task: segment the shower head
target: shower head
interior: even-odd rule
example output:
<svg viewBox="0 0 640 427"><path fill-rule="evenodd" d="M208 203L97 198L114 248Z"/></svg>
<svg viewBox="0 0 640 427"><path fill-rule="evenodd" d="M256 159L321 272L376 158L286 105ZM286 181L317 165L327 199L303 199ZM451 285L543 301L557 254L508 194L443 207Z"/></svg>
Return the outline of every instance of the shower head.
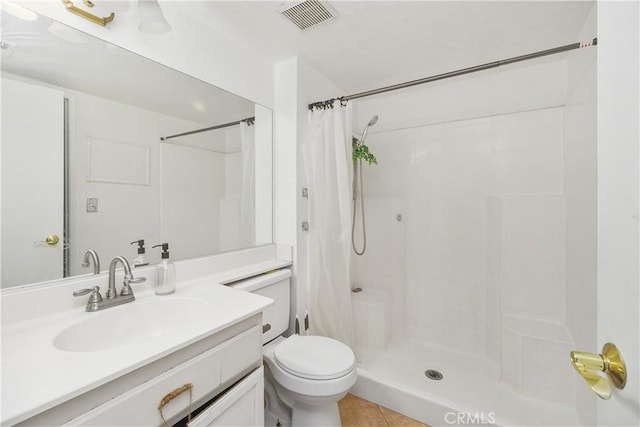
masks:
<svg viewBox="0 0 640 427"><path fill-rule="evenodd" d="M362 143L364 143L368 129L376 124L378 120L378 115L374 115L369 121L367 125L365 127L361 136L360 141Z"/></svg>

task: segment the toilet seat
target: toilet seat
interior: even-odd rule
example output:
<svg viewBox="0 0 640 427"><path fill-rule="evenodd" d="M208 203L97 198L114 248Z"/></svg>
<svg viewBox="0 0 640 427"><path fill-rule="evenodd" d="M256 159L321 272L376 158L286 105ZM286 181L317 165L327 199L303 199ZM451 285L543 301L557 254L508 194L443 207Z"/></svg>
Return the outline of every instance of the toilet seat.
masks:
<svg viewBox="0 0 640 427"><path fill-rule="evenodd" d="M302 378L314 380L329 380L343 377L355 369L355 357L351 349L341 342L327 337L317 336L307 336L293 335L278 345L273 351L274 360L279 367L290 374Z"/></svg>
<svg viewBox="0 0 640 427"><path fill-rule="evenodd" d="M305 396L324 398L325 397L339 395L346 392L355 384L358 375L355 363L352 370L339 378L321 380L317 379L311 379L295 375L284 369L276 362L274 353L276 349L287 341L295 337L295 335L288 338L280 337L263 346L263 355L265 364L273 378L275 383L280 387ZM307 342L303 340L302 343Z"/></svg>

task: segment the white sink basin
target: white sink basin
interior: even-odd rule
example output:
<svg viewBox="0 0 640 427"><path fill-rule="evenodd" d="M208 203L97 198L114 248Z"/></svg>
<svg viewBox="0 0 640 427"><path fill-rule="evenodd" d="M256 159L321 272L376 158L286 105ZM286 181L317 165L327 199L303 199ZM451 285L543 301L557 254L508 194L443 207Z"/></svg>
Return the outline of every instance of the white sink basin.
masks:
<svg viewBox="0 0 640 427"><path fill-rule="evenodd" d="M137 301L96 313L87 313L88 318L65 329L56 336L53 341L54 346L61 350L72 352L89 352L107 350L132 344L162 336L180 329L193 322L200 322L211 310L209 303L203 300L195 298L170 298L164 299L160 297L149 301Z"/></svg>

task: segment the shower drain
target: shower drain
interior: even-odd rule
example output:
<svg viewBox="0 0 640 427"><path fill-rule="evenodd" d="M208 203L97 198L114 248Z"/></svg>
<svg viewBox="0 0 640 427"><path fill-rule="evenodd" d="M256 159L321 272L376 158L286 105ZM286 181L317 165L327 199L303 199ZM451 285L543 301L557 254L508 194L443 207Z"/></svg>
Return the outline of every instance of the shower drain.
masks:
<svg viewBox="0 0 640 427"><path fill-rule="evenodd" d="M430 369L425 371L425 376L430 379L433 380L442 380L443 378L443 374L436 370Z"/></svg>

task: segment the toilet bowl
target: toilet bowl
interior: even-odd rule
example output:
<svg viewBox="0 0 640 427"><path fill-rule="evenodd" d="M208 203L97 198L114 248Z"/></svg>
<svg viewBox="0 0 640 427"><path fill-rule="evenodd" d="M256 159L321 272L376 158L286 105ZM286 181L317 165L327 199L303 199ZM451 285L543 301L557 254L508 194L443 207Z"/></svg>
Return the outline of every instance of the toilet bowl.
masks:
<svg viewBox="0 0 640 427"><path fill-rule="evenodd" d="M337 402L346 395L357 380L357 373L354 353L348 346L339 341L327 337L295 334L285 338L282 334L287 330L289 317L290 270L282 270L233 284L235 288L269 297L274 300L274 305L263 311L263 357L265 368L266 419L265 425L275 424L297 426L341 426Z"/></svg>
<svg viewBox="0 0 640 427"><path fill-rule="evenodd" d="M288 338L280 337L266 345L263 352L265 365L274 383L277 396L287 407L291 408L291 425L322 426L341 426L337 402L346 395L357 380L354 355L349 347L338 341L326 337L294 335Z"/></svg>

